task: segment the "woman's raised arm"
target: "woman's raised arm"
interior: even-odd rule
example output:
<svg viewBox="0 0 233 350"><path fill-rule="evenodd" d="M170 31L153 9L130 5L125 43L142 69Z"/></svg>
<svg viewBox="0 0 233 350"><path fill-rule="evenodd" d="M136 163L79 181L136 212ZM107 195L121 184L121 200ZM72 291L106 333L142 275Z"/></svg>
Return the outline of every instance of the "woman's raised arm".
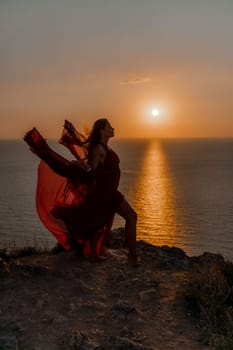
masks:
<svg viewBox="0 0 233 350"><path fill-rule="evenodd" d="M25 142L29 145L33 153L34 153L39 157L55 172L60 175L64 177L72 178L76 177L80 177L83 179L88 179L87 171L80 163L70 161L60 155L56 152L52 150L49 146L46 141L38 131L36 128L31 129L23 138Z"/></svg>

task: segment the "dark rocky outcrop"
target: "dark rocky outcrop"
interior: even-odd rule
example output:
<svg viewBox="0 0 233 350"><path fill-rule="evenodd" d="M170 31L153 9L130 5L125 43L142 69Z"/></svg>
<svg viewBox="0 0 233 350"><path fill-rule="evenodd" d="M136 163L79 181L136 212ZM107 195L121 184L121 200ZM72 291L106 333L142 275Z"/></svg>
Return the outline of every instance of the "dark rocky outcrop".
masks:
<svg viewBox="0 0 233 350"><path fill-rule="evenodd" d="M199 342L199 334L193 321L185 310L184 305L183 289L187 281L187 276L192 266L197 260L210 259L210 255L196 258L190 258L179 248L166 246L160 247L152 245L143 241L138 241L138 249L141 260L137 268L129 267L127 257L127 251L124 247L124 231L121 229L113 233L108 250L109 258L105 261L93 263L89 259L77 256L74 252L70 253L61 252L57 254L47 253L13 257L1 255L0 262L0 349L21 350L67 350L71 349L90 350L154 350L167 349L201 350L207 348ZM9 345L2 345L7 338Z"/></svg>

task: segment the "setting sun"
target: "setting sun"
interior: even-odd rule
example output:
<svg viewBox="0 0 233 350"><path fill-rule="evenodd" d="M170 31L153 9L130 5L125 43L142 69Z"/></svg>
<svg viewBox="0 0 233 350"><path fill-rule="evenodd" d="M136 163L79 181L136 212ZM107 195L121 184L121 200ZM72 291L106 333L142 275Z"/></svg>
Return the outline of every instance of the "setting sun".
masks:
<svg viewBox="0 0 233 350"><path fill-rule="evenodd" d="M158 116L160 112L159 111L158 109L153 109L152 112L151 112L153 117L154 117Z"/></svg>

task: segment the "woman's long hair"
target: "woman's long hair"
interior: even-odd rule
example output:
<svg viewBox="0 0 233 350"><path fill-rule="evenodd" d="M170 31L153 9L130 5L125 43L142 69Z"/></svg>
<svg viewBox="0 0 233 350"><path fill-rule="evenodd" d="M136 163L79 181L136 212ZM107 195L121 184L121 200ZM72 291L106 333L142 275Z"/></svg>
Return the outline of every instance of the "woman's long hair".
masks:
<svg viewBox="0 0 233 350"><path fill-rule="evenodd" d="M90 155L94 147L99 143L100 143L101 136L101 132L100 131L104 129L106 126L108 122L109 121L105 118L101 118L103 119L99 119L95 122L88 138L87 141L88 154Z"/></svg>
<svg viewBox="0 0 233 350"><path fill-rule="evenodd" d="M74 127L72 123L67 120L65 120L64 128L62 137L60 141L60 143L65 144L63 145L75 144L79 146L83 147L87 149L88 157L87 155L88 160L91 155L93 149L99 142L100 144L101 134L101 130L103 130L106 126L108 122L107 118L103 118L95 121L91 131L88 136L86 136L82 134Z"/></svg>

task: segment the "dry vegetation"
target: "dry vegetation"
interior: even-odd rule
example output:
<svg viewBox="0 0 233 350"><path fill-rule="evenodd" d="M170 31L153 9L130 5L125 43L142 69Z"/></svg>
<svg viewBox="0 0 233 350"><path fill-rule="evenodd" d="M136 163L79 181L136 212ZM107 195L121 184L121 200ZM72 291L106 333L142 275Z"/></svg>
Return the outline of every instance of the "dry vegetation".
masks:
<svg viewBox="0 0 233 350"><path fill-rule="evenodd" d="M214 262L214 261L202 263L201 261L195 264L190 272L190 277L188 287L188 292L187 297L189 309L196 318L199 324L202 340L217 350L229 350L233 349L233 264L222 259L218 259Z"/></svg>

